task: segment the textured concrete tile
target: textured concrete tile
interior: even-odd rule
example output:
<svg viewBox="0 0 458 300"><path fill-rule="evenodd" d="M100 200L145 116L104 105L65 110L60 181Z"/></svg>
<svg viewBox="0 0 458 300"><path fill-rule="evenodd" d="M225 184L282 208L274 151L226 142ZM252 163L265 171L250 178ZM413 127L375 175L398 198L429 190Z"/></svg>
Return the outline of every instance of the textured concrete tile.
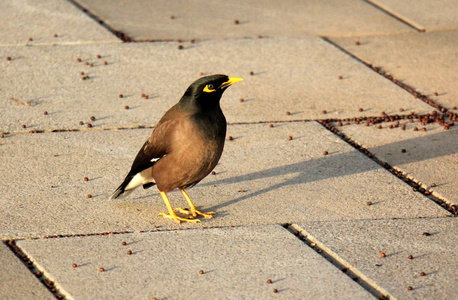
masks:
<svg viewBox="0 0 458 300"><path fill-rule="evenodd" d="M155 186L149 190L138 189L129 198L114 200L107 199L127 173L135 155L150 133L151 129L30 134L18 134L1 139L0 156L8 159L3 160L0 206L0 237L25 237L64 234L142 230L153 230L157 228L190 228L239 225L275 224L323 220L334 220L424 217L449 215L446 211L420 194L414 193L411 188L315 122L305 123L283 123L271 128L266 124L229 126L228 135L234 139L227 142L220 164L215 168L216 175L210 175L188 192L198 207L205 211L217 211L217 216L211 220L205 220L200 224L178 224L157 215L166 208ZM169 194L174 207L186 205L179 192L173 192ZM367 206L366 201L372 201L375 205ZM90 179L86 182L82 180L86 176ZM322 155L325 150L330 155Z"/></svg>
<svg viewBox="0 0 458 300"><path fill-rule="evenodd" d="M0 46L14 45L15 46L54 44L62 44L91 43L95 42L100 43L120 43L120 40L107 30L98 24L77 8L68 1L50 0L37 1L27 0L2 0L0 3L0 26L2 30L0 37ZM34 39L29 42L29 38ZM5 58L0 56L2 60Z"/></svg>
<svg viewBox="0 0 458 300"><path fill-rule="evenodd" d="M5 300L22 299L56 299L37 279L4 243L0 242L0 298Z"/></svg>
<svg viewBox="0 0 458 300"><path fill-rule="evenodd" d="M194 0L183 3L163 0L149 1L145 0L129 1L97 1L77 0L81 5L89 10L112 27L125 33L135 40L212 39L271 37L301 37L309 35L348 35L375 34L413 31L409 27L363 1L349 0L343 4L338 0L326 1L310 1L287 0L280 3L273 1L250 1L236 0L227 2L223 1L216 1Z"/></svg>
<svg viewBox="0 0 458 300"><path fill-rule="evenodd" d="M65 128L79 128L78 121L89 122L92 115L99 119L92 124L96 127L109 127L147 125L154 125L168 108L177 102L189 85L199 77L199 73L223 73L244 78L244 81L233 86L223 96L222 105L229 122L326 118L341 118L377 114L382 111L391 112L401 106L408 111L431 112L430 107L326 42L318 38L303 39L275 39L214 41L186 44L184 50L178 50L176 43L134 43L118 45L89 45L79 46L0 48L0 56L12 56L14 61L0 60L0 67L3 73L3 85L0 91L0 112L4 117L0 119L0 131L25 130L20 126L27 125L26 130ZM91 77L87 80L82 80L81 71ZM24 102L29 101L31 106L20 104L15 99ZM143 93L149 95L150 99L146 100L141 97ZM94 63L92 68L84 63ZM364 108L365 112L359 112L359 108ZM76 58L81 58L82 62L78 63ZM131 109L125 110L127 104ZM252 70L255 75L249 75ZM243 103L238 100L245 99Z"/></svg>
<svg viewBox="0 0 458 300"><path fill-rule="evenodd" d="M458 159L458 129L455 125L448 130L444 130L443 126L439 126L434 123L426 126L427 132L413 130L414 126L420 128L419 124L406 122L406 130L402 132L401 128L387 129L388 124L384 124L385 129L380 130L373 127L368 127L360 125L354 125L339 127L344 133L368 149L383 161L387 162L397 169L402 171L406 176L420 182L424 188L428 188L437 197L451 204L458 204L458 167L457 163Z"/></svg>
<svg viewBox="0 0 458 300"><path fill-rule="evenodd" d="M454 283L458 282L457 263L458 258L457 251L458 243L456 237L458 233L458 218L443 218L441 219L384 220L337 222L312 222L299 225L308 234L322 243L335 254L338 258L347 262L354 268L361 272L377 285L382 287L398 299L452 299L456 293L456 287ZM382 257L380 253L385 253L387 257ZM409 255L413 255L413 259L408 259ZM414 290L407 290L410 285Z"/></svg>
<svg viewBox="0 0 458 300"><path fill-rule="evenodd" d="M371 295L303 243L280 226L222 228L203 230L192 230L119 235L21 241L17 244L52 278L70 295L77 299L107 298L112 299L150 299L154 297L162 299L275 299L279 297L283 299L325 299L351 296L352 299L371 299ZM272 279L272 284L266 284L267 279ZM78 264L78 268L71 268L74 263ZM106 272L99 272L100 267L104 268ZM277 289L279 293L274 293L272 289ZM127 242L126 246L121 245L123 241ZM199 274L200 269L206 273ZM132 254L126 255L130 249Z"/></svg>
<svg viewBox="0 0 458 300"><path fill-rule="evenodd" d="M458 29L458 7L456 1L452 0L441 0L437 1L419 0L398 1L394 0L370 0L370 1L383 8L409 23L420 29L424 29L428 31L437 30L449 30Z"/></svg>
<svg viewBox="0 0 458 300"><path fill-rule="evenodd" d="M448 109L458 106L458 92L456 88L458 77L456 70L458 63L458 31L446 31L448 32L415 33L385 36L373 36L359 37L360 45L356 47L354 38L332 38L333 41L363 60L376 66L380 66L400 81L406 83Z"/></svg>

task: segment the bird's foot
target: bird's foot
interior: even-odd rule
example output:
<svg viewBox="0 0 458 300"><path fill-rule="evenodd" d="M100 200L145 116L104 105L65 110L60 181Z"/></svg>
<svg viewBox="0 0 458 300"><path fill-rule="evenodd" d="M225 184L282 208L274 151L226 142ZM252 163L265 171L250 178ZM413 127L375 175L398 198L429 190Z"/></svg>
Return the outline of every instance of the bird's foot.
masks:
<svg viewBox="0 0 458 300"><path fill-rule="evenodd" d="M175 209L182 214L189 215L193 216L194 218L198 216L198 215L203 217L207 219L212 219L216 212L201 212L196 209L192 210L185 208L184 208L179 207Z"/></svg>
<svg viewBox="0 0 458 300"><path fill-rule="evenodd" d="M201 222L200 220L196 219L192 219L184 218L180 217L175 214L176 215L166 214L168 213L160 212L162 213L158 214L166 218L171 219L176 222L178 223L185 222L193 223L197 223Z"/></svg>

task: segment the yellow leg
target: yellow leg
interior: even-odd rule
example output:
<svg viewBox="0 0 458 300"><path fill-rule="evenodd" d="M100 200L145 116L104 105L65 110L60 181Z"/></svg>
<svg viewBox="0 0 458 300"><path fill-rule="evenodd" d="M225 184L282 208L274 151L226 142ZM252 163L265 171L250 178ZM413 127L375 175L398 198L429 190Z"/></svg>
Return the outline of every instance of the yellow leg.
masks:
<svg viewBox="0 0 458 300"><path fill-rule="evenodd" d="M167 195L165 192L159 191L167 207L169 214L162 212L159 214L163 216L163 217L171 219L178 223L182 222L181 221L185 222L189 222L196 223L201 221L197 219L190 219L184 218L177 216L171 205Z"/></svg>
<svg viewBox="0 0 458 300"><path fill-rule="evenodd" d="M217 213L213 212L206 212L206 213L198 211L185 190L180 188L180 190L182 194L186 200L190 208L190 210L185 209L181 208L177 208L177 210L181 213L190 215L188 214L190 214L194 217L196 217L198 215L202 216L209 219L213 218L213 215Z"/></svg>

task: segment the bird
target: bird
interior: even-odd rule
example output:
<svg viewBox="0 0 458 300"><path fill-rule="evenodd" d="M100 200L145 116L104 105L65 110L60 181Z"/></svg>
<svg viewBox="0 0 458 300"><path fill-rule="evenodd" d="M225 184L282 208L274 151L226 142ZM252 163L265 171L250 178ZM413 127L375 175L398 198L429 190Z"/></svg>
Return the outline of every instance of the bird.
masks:
<svg viewBox="0 0 458 300"><path fill-rule="evenodd" d="M220 100L227 88L233 84L241 81L244 79L220 74L215 74L198 78L189 86L179 101L166 112L154 128L153 132L141 148L135 158L129 172L120 186L115 191L109 199L123 198L141 186L146 189L156 185L169 213L161 212L160 215L178 223L183 222L197 223L202 221L196 218L200 216L211 220L216 212L200 212L195 206L185 189L193 187L210 173L216 166L223 152L227 127L226 119L221 109ZM189 205L189 209L177 208L178 212L188 216L185 218L177 215L170 202L167 193L178 188Z"/></svg>

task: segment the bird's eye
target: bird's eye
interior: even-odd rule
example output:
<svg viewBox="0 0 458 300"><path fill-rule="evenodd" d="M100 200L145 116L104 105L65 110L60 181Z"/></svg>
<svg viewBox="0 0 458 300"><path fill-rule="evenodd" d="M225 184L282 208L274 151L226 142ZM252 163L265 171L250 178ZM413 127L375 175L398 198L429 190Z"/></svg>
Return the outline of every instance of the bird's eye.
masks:
<svg viewBox="0 0 458 300"><path fill-rule="evenodd" d="M208 84L208 86L207 84L203 90L204 92L208 93L215 92L215 88L213 84Z"/></svg>

